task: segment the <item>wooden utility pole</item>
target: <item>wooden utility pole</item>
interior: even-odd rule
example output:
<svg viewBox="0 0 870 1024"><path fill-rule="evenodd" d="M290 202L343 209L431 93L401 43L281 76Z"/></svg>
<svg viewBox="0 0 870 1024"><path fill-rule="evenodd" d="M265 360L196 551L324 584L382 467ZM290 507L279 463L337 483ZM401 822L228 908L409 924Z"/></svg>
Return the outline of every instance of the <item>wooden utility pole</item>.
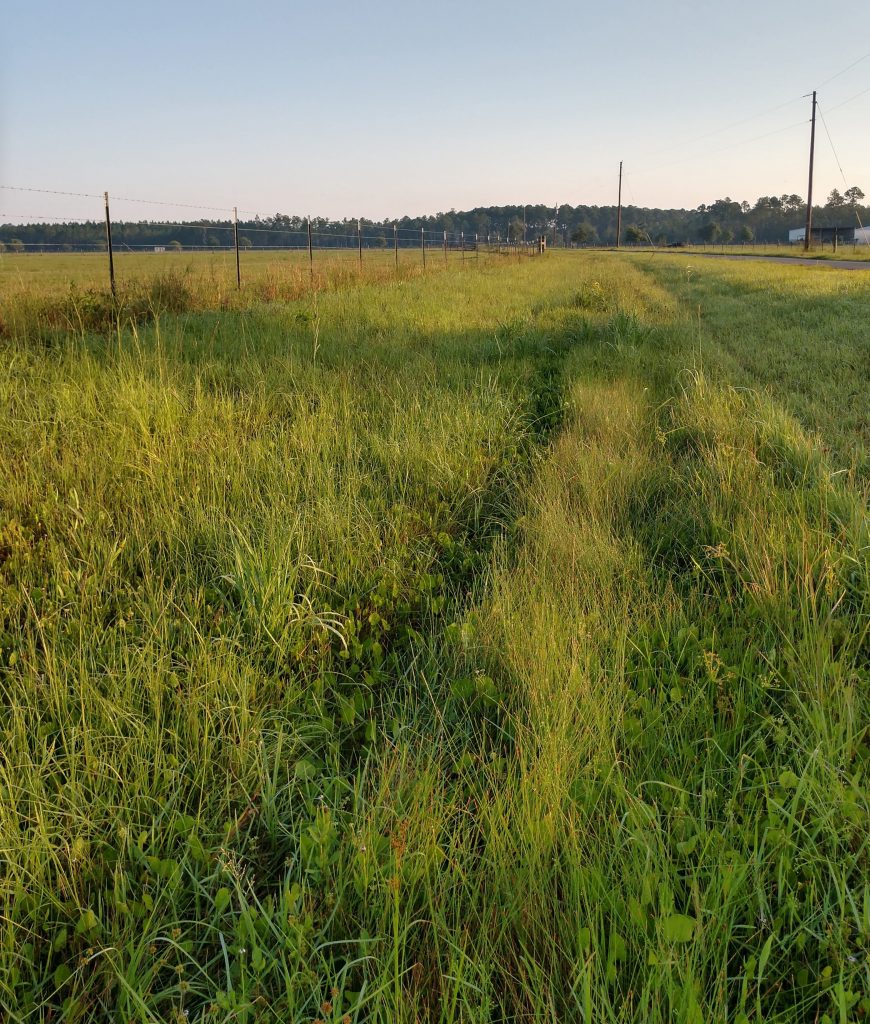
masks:
<svg viewBox="0 0 870 1024"><path fill-rule="evenodd" d="M621 195L622 185L623 161L620 161L619 168L618 204L617 215L617 223L616 246L617 250L620 246L621 232L622 208Z"/></svg>
<svg viewBox="0 0 870 1024"><path fill-rule="evenodd" d="M238 230L238 226L237 207L233 207L233 229L237 279L237 287L239 290L241 285L240 270L239 237Z"/></svg>
<svg viewBox="0 0 870 1024"><path fill-rule="evenodd" d="M108 257L110 283L110 287L113 300L116 299L116 288L113 259L113 252L108 191L104 192L106 237Z"/></svg>
<svg viewBox="0 0 870 1024"><path fill-rule="evenodd" d="M811 245L812 231L812 202L813 180L814 145L815 128L816 120L816 91L814 90L812 94L812 107L811 130L809 161L809 172L808 191L807 210L804 247L804 251L808 251Z"/></svg>

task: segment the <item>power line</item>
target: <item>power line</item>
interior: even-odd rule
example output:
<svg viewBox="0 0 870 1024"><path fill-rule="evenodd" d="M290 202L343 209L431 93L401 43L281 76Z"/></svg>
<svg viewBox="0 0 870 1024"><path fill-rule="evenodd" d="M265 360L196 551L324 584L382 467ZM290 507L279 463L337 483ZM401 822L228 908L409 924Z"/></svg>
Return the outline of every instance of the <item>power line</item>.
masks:
<svg viewBox="0 0 870 1024"><path fill-rule="evenodd" d="M694 144L735 128L764 116L778 111L799 101L804 96L795 96L790 99L747 116L723 126L679 142L673 143L668 146L641 154L636 160L641 160L675 148ZM838 78L870 57L870 51L823 81L819 88ZM862 92L838 105L844 105L864 93Z"/></svg>
<svg viewBox="0 0 870 1024"><path fill-rule="evenodd" d="M829 142L836 162L847 190L849 187L848 183L824 116L820 105L817 101L817 107ZM864 232L864 228L856 202L852 207L862 233Z"/></svg>
<svg viewBox="0 0 870 1024"><path fill-rule="evenodd" d="M817 108L821 119L836 162L844 182L848 186L845 175L830 133L820 103L816 101Z"/></svg>
<svg viewBox="0 0 870 1024"><path fill-rule="evenodd" d="M789 106L804 97L793 98L698 136L641 155L637 161L657 154L700 142ZM232 214L235 208L200 204L114 195L113 202L123 202L179 208L206 210ZM726 151L736 146L748 144L791 129L807 122L802 121L789 126L759 135L716 150L711 154L699 154L669 161L649 169L650 171ZM97 199L103 198L101 193L89 193L25 186L0 184L2 190ZM819 88L837 79L870 57L869 51L820 83ZM829 113L842 107L870 92L870 86L829 108ZM237 212L260 217L259 211L239 208ZM398 229L402 231L414 231L417 229ZM37 219L50 219L45 216ZM383 221L386 226L390 221Z"/></svg>
<svg viewBox="0 0 870 1024"><path fill-rule="evenodd" d="M708 152L699 153L658 164L639 172L635 173L635 177L646 175L663 168L715 155L783 133L808 124L808 119L803 119L786 126L746 139L737 141Z"/></svg>
<svg viewBox="0 0 870 1024"><path fill-rule="evenodd" d="M692 145L730 130L769 114L790 106L799 101L802 97L794 97L786 101L730 123L724 126L694 137L640 155L634 159L639 160L673 150L674 148Z"/></svg>
<svg viewBox="0 0 870 1024"><path fill-rule="evenodd" d="M866 53L851 64L822 82L818 88L820 88L844 74L862 62L870 57L870 52Z"/></svg>
<svg viewBox="0 0 870 1024"><path fill-rule="evenodd" d="M829 113L842 107L850 103L864 95L870 92L870 87L868 87L830 108L829 109Z"/></svg>
<svg viewBox="0 0 870 1024"><path fill-rule="evenodd" d="M735 141L717 149L668 160L635 173L640 177L661 169L719 154L789 131L807 124L806 118L789 125L756 135L747 139ZM125 202L174 208L205 210L231 214L235 208L124 196L112 196L113 202ZM14 185L0 184L0 189L7 191L96 199L103 199L102 194ZM796 102L795 98L701 135L687 143L676 143L680 146L710 138L772 112L782 109ZM298 227L269 226L268 219L262 228L242 224L246 232L264 232L297 233L305 230L305 223L301 221ZM185 222L156 222L137 222L212 230L230 230L233 225L220 223L200 224ZM870 57L867 53L825 80L824 84L834 80ZM870 92L869 86L828 109L830 113ZM395 219L386 219L380 222L374 221L370 225L382 231L392 229ZM398 234L415 236L419 228L396 228ZM238 212L251 215L258 221L261 215L256 210L242 209ZM41 215L31 219L48 220L55 219ZM439 231L443 229L434 227L428 230ZM326 224L342 223L327 220Z"/></svg>

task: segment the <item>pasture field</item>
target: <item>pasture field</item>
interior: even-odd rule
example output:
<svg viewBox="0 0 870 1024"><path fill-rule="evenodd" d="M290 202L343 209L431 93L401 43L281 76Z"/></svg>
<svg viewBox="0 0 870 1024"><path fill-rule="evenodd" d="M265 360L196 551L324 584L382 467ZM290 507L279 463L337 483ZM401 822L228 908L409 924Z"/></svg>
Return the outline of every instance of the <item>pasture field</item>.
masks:
<svg viewBox="0 0 870 1024"><path fill-rule="evenodd" d="M114 255L116 281L121 290L168 276L183 277L191 290L213 303L225 294L236 290L236 267L234 251L129 252L119 248ZM0 257L0 292L12 298L30 294L55 295L72 290L106 289L108 285L108 256L104 253L2 253ZM240 252L240 263L245 289L259 298L270 298L267 285L286 285L300 277L307 281L310 276L307 250L250 250ZM314 251L314 275L338 272L356 275L360 273L358 250L354 248L319 248ZM362 277L385 272L395 273L395 256L392 244L386 248L364 248ZM415 272L422 267L422 252L419 245L399 248L400 271ZM427 247L427 270L440 270L445 262L443 250L437 245ZM463 262L462 252L451 248L446 259L449 265ZM466 261L475 261L475 253L468 250L464 255ZM490 255L482 251L481 260Z"/></svg>
<svg viewBox="0 0 870 1024"><path fill-rule="evenodd" d="M825 270L636 255L552 252L542 259L483 260L431 274L386 268L234 293L195 270L137 284L114 311L101 292L33 280L3 294L0 364L0 1018L16 1022L515 1022L852 1022L870 1014L870 910L868 802L870 324L870 278Z"/></svg>

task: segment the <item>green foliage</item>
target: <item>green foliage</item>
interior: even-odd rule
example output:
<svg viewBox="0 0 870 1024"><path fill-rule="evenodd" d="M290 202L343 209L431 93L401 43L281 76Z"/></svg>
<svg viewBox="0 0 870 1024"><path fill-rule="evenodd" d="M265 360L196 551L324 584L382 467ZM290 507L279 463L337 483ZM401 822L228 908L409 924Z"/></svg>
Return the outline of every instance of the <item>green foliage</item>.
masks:
<svg viewBox="0 0 870 1024"><path fill-rule="evenodd" d="M588 244L596 240L597 236L597 232L594 226L588 221L583 221L571 232L571 240L579 245Z"/></svg>
<svg viewBox="0 0 870 1024"><path fill-rule="evenodd" d="M722 237L722 228L720 224L714 221L709 221L700 227L698 232L698 236L704 243L714 243Z"/></svg>

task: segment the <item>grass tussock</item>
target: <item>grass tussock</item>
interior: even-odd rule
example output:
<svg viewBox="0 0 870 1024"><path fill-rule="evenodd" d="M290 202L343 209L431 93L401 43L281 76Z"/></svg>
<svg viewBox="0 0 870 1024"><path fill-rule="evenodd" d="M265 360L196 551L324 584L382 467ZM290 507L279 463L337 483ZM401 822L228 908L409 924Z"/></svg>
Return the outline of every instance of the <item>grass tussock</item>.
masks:
<svg viewBox="0 0 870 1024"><path fill-rule="evenodd" d="M669 277L655 267L606 255L500 264L438 275L356 283L239 310L198 303L166 281L148 284L154 315L102 325L57 326L48 348L28 329L0 338L0 812L0 1007L8 1020L263 1021L860 1021L867 1014L867 716L870 580L861 424L826 427L840 360L860 359L860 339L842 295L818 394L767 381L756 335L719 334L719 313L749 286L742 272Z"/></svg>

